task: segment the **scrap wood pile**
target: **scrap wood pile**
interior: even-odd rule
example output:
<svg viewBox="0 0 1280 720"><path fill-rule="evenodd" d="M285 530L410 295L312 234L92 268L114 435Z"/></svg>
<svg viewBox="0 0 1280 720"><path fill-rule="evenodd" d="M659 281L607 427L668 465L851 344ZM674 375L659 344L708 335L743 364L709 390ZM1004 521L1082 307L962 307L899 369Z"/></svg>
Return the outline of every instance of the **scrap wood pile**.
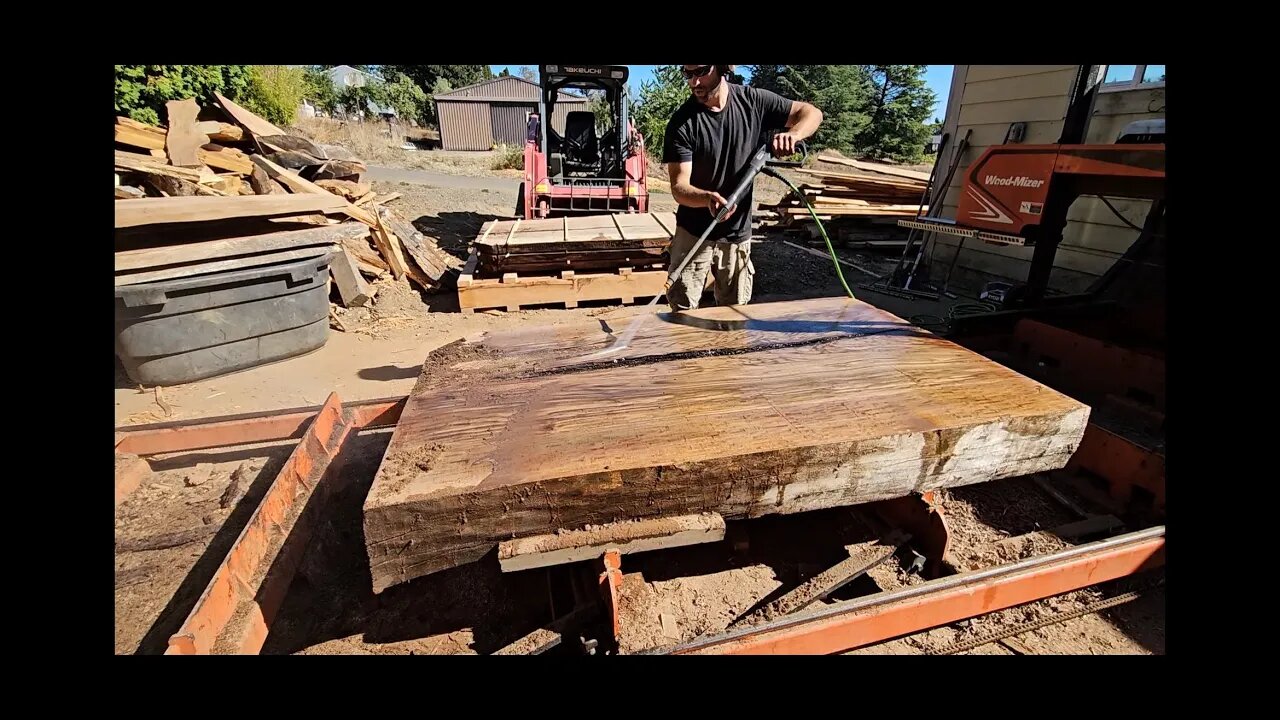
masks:
<svg viewBox="0 0 1280 720"><path fill-rule="evenodd" d="M379 198L361 178L367 166L342 146L319 144L288 133L215 92L216 103L201 108L194 99L168 102L166 127L156 127L119 116L115 126L116 286L161 282L290 262L332 253L331 274L343 305L364 305L373 295L365 278L406 277L428 292L441 288L463 263L440 249L384 204L400 196L396 192Z"/></svg>
<svg viewBox="0 0 1280 720"><path fill-rule="evenodd" d="M928 174L881 164L823 155L816 158L821 161L850 167L858 172L839 172L801 168L794 171L816 180L798 185L833 239L870 245L899 244L905 241L906 231L897 226L897 219L927 213L929 207L920 205L930 178ZM808 231L811 236L819 235L808 210L793 194L788 193L776 206L763 208L762 218L781 227Z"/></svg>

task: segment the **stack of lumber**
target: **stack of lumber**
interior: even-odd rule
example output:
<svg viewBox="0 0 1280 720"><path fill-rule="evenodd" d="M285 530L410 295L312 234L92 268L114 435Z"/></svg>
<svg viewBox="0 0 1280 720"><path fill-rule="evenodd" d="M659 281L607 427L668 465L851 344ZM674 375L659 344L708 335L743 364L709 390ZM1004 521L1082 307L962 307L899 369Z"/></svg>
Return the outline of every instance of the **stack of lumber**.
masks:
<svg viewBox="0 0 1280 720"><path fill-rule="evenodd" d="M843 165L853 168L850 172L804 169L794 171L814 180L799 186L830 234L850 243L881 244L899 243L905 240L905 234L897 225L897 219L926 213L929 207L920 205L928 183L928 174L881 164L823 155L817 158L823 162ZM769 208L767 216L783 227L809 229L812 235L817 234L807 207L789 193L776 206Z"/></svg>
<svg viewBox="0 0 1280 720"><path fill-rule="evenodd" d="M625 304L664 293L670 241L676 227L674 213L610 214L539 220L491 221L482 226L480 236L473 242L468 260L457 280L459 307L464 314L487 308L517 309L552 304L572 308L584 301L617 301Z"/></svg>
<svg viewBox="0 0 1280 720"><path fill-rule="evenodd" d="M658 214L610 214L538 220L492 221L482 227L480 236L475 242L478 276L498 276L508 273L533 273L570 270L612 270L622 267L644 268L664 265L668 257L668 248L675 226L674 213Z"/></svg>
<svg viewBox="0 0 1280 720"><path fill-rule="evenodd" d="M498 543L622 522L717 512L726 520L840 507L1063 468L1078 447L1089 419L1090 407L868 304L840 297L697 309L677 323L654 317L640 327L627 348L602 361L591 354L615 346L617 329L597 321L487 333L432 351L406 404L364 505L364 536L374 592L473 561L492 562Z"/></svg>
<svg viewBox="0 0 1280 720"><path fill-rule="evenodd" d="M167 125L161 128L120 116L115 124L116 286L171 280L290 261L332 252L336 255L331 271L343 305L364 305L373 295L364 277L405 277L427 291L438 290L464 263L444 252L383 204L398 197L398 193L380 197L361 181L367 166L343 147L318 143L290 134L216 92L212 102L202 107L193 99L167 103Z"/></svg>

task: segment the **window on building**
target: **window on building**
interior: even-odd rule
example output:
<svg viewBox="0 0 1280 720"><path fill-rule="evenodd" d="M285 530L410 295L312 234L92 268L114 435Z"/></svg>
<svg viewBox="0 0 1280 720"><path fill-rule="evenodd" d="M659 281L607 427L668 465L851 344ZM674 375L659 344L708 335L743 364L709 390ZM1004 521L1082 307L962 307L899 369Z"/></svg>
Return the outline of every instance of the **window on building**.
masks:
<svg viewBox="0 0 1280 720"><path fill-rule="evenodd" d="M1104 77L1100 90L1104 92L1137 89L1143 89L1163 86L1165 82L1165 65L1106 65Z"/></svg>

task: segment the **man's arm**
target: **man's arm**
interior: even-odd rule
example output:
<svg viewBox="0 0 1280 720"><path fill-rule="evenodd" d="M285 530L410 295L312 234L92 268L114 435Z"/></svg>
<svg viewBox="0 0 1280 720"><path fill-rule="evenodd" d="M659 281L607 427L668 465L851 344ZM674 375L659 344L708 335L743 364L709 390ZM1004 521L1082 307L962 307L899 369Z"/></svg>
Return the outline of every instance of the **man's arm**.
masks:
<svg viewBox="0 0 1280 720"><path fill-rule="evenodd" d="M818 130L823 118L823 114L817 107L809 103L801 101L793 101L789 115L786 123L787 131L776 135L774 139L774 152L776 156L783 157L793 154L795 150L795 144L812 136Z"/></svg>
<svg viewBox="0 0 1280 720"><path fill-rule="evenodd" d="M725 198L716 192L704 190L694 187L691 183L692 161L668 162L668 169L672 195L678 204L696 208L707 208L715 215L725 203ZM732 215L735 210L731 209L726 219Z"/></svg>
<svg viewBox="0 0 1280 720"><path fill-rule="evenodd" d="M665 136L663 160L667 164L672 194L678 204L695 208L708 208L713 214L718 213L725 203L725 198L715 192L696 188L691 184L693 150L689 138L678 126L677 115L669 122ZM733 214L732 208L726 218Z"/></svg>
<svg viewBox="0 0 1280 720"><path fill-rule="evenodd" d="M795 144L812 136L818 129L823 119L823 114L817 107L807 102L796 100L791 100L769 90L755 89L754 91L764 128L782 130L774 139L774 154L779 157L784 157L795 153Z"/></svg>

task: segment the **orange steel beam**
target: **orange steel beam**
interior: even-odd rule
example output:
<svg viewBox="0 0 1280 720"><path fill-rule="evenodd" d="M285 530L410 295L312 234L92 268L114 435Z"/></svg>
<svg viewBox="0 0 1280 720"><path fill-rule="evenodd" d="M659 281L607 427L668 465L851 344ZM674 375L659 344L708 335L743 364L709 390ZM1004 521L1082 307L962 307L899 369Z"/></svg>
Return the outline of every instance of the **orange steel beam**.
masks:
<svg viewBox="0 0 1280 720"><path fill-rule="evenodd" d="M1126 438L1090 422L1076 452L1068 462L1066 469L1070 471L1084 469L1107 480L1111 496L1123 506L1130 502L1134 487L1141 487L1152 494L1155 511L1162 514L1165 510L1165 456L1134 443Z"/></svg>
<svg viewBox="0 0 1280 720"><path fill-rule="evenodd" d="M192 422L163 423L116 428L116 448L118 452L142 456L300 438L324 406L221 417ZM404 396L356 402L346 406L352 413L352 424L355 429L362 429L395 425L408 397Z"/></svg>
<svg viewBox="0 0 1280 720"><path fill-rule="evenodd" d="M1076 332L1036 320L1027 318L1019 321L1013 331L1013 350L1034 372L1028 374L1037 379L1059 381L1073 389L1100 394L1129 395L1133 390L1150 396L1150 404L1162 411L1165 405L1166 367L1164 358L1131 350Z"/></svg>
<svg viewBox="0 0 1280 720"><path fill-rule="evenodd" d="M620 639L621 625L619 594L623 578L621 570L621 554L619 550L611 548L604 553L602 559L603 572L599 575L598 582L602 597L609 609L614 643Z"/></svg>
<svg viewBox="0 0 1280 720"><path fill-rule="evenodd" d="M935 502L933 491L870 503L869 508L891 526L905 531L911 535L911 543L919 549L926 559L924 577L932 579L941 576L950 542L949 529L940 505Z"/></svg>
<svg viewBox="0 0 1280 720"><path fill-rule="evenodd" d="M353 412L344 411L337 394L331 394L312 422L179 630L170 639L166 655L220 654L256 654L264 644L272 621L284 598L311 532L314 521L331 483L323 482L330 463L353 428Z"/></svg>
<svg viewBox="0 0 1280 720"><path fill-rule="evenodd" d="M658 653L671 654L825 654L841 652L1101 583L1164 564L1164 527L1162 526L1007 565L939 579L906 589L853 600L759 626L696 640Z"/></svg>

